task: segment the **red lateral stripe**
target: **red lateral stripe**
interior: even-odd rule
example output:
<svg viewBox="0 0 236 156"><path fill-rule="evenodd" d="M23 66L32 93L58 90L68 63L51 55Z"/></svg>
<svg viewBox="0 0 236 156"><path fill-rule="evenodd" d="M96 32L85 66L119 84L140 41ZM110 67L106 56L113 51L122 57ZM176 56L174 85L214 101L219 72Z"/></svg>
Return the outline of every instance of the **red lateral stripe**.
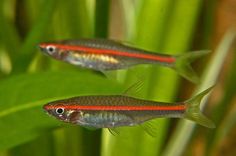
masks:
<svg viewBox="0 0 236 156"><path fill-rule="evenodd" d="M49 45L53 45L61 49L75 51L84 51L90 53L105 54L116 55L130 57L146 59L158 61L162 62L171 63L175 62L175 58L174 57L162 56L153 55L147 54L129 53L129 52L113 50L105 49L100 49L88 47L82 46L63 45L61 45L63 44L51 44Z"/></svg>
<svg viewBox="0 0 236 156"><path fill-rule="evenodd" d="M171 106L97 106L89 105L91 106L73 105L60 105L54 106L50 105L46 105L44 108L49 110L50 109L63 108L69 110L95 110L99 111L100 110L104 110L109 111L109 110L113 111L117 110L117 111L121 110L126 111L142 111L146 110L167 111L172 111L185 110L186 108L186 106L185 105Z"/></svg>

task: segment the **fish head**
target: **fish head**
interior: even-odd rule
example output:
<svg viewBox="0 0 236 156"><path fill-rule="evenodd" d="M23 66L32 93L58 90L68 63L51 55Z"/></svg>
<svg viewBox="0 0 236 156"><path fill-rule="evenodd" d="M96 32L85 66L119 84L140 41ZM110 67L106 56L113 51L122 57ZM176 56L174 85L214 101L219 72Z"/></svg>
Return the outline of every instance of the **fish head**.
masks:
<svg viewBox="0 0 236 156"><path fill-rule="evenodd" d="M66 122L70 122L70 117L73 112L74 114L74 111L72 110L67 109L67 106L63 103L53 102L51 102L43 106L43 109L50 115L54 117L59 120Z"/></svg>
<svg viewBox="0 0 236 156"><path fill-rule="evenodd" d="M47 55L51 56L56 59L61 60L63 60L67 55L67 51L66 51L62 49L61 49L59 45L54 43L40 43L39 46L40 50Z"/></svg>

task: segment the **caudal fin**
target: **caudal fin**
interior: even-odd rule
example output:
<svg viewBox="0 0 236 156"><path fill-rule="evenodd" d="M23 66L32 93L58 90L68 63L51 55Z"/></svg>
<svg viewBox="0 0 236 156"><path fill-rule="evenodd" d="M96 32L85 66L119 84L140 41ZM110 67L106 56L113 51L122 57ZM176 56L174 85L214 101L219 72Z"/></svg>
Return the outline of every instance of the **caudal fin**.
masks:
<svg viewBox="0 0 236 156"><path fill-rule="evenodd" d="M215 124L213 122L200 112L200 105L202 98L210 92L213 87L211 87L209 88L197 95L190 99L186 101L185 102L187 106L186 113L185 111L184 117L189 120L193 121L203 126L210 128L215 128Z"/></svg>
<svg viewBox="0 0 236 156"><path fill-rule="evenodd" d="M190 63L198 58L203 56L209 53L211 51L205 50L201 50L203 51L198 51L186 53L182 55L176 57L176 61L174 65L174 69L182 76L187 79L195 83L197 83L199 82L199 78L196 73L191 66Z"/></svg>

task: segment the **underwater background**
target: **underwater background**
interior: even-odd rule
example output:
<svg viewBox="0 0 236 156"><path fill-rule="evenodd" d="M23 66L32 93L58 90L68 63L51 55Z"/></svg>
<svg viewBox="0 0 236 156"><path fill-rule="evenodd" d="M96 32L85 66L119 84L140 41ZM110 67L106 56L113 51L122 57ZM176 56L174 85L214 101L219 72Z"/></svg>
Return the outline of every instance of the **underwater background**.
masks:
<svg viewBox="0 0 236 156"><path fill-rule="evenodd" d="M231 156L236 155L236 97L236 58L235 54L236 18L236 0L103 0L0 0L0 156L111 156L200 156ZM132 96L149 100L168 102L185 101L195 94L215 84L213 90L208 99L201 104L205 114L216 123L216 129L209 129L182 119L158 119L154 121L158 136L154 137L147 134L142 128L124 128L122 134L117 136L112 135L107 129L97 130L89 130L80 126L62 123L47 115L41 107L47 102L74 96L100 94L121 94L130 86L141 79L144 85ZM142 65L126 70L120 70L112 73L110 79L101 73L60 62L42 54L37 46L41 42L78 38L109 38L141 48L165 54L180 55L187 52L206 49L211 50L210 54L197 60L192 65L201 78L201 83L194 84L184 79L174 71L167 68L153 65Z"/></svg>

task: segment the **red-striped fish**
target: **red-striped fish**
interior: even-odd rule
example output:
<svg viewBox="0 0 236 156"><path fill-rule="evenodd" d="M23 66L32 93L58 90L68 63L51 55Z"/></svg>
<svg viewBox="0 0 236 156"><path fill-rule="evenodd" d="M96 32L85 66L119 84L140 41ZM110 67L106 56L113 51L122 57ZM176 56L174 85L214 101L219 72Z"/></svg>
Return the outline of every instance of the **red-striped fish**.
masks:
<svg viewBox="0 0 236 156"><path fill-rule="evenodd" d="M187 79L193 82L198 82L199 78L198 77L190 65L191 61L192 61L201 56L205 55L209 51L199 51L183 54L185 55L175 56L163 54L160 54L137 48L126 45L112 40L100 39L80 39L78 40L66 40L62 41L54 42L41 43L39 46L42 51L56 59L64 61L74 65L82 66L88 68L100 71L115 70L128 68L128 67L141 64L159 64L173 69L177 71L181 75Z"/></svg>
<svg viewBox="0 0 236 156"><path fill-rule="evenodd" d="M133 126L142 124L146 121L151 120L157 118L185 118L194 121L199 124L206 127L211 128L215 127L214 123L202 114L199 107L201 100L211 89L212 87L208 89L188 100L184 102L172 103L168 103L158 102L143 100L131 97L118 95L102 96L83 96L77 97L51 102L42 107L51 115L62 121L80 125L82 126L94 128L112 128L124 126Z"/></svg>

